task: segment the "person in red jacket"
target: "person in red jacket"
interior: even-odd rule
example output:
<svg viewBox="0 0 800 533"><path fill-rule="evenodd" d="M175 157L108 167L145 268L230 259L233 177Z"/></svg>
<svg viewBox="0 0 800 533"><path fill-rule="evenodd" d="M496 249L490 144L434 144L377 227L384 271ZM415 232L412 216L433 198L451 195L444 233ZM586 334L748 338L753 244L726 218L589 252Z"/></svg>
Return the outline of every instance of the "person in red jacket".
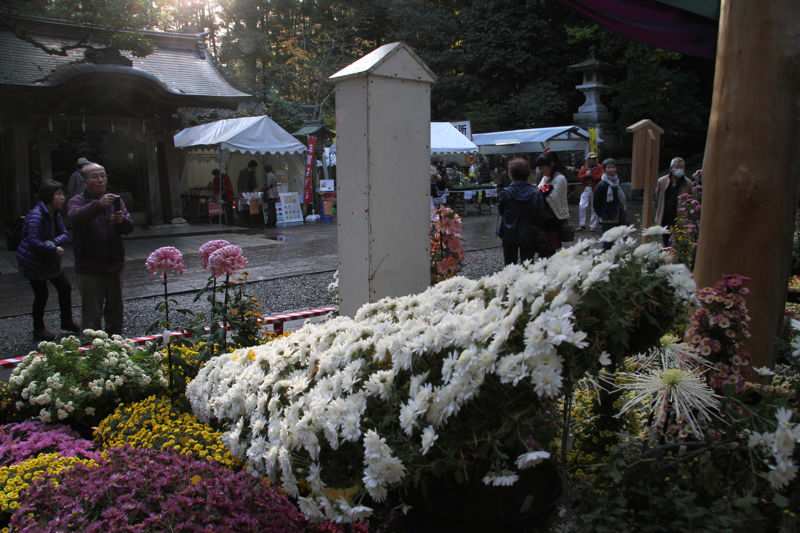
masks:
<svg viewBox="0 0 800 533"><path fill-rule="evenodd" d="M588 221L588 228L592 231L596 231L599 223L598 217L593 208L593 191L601 180L603 173L603 167L597 163L597 154L591 151L587 156L585 163L579 170L578 177L584 187L584 189L580 197L579 210L579 230L586 230Z"/></svg>

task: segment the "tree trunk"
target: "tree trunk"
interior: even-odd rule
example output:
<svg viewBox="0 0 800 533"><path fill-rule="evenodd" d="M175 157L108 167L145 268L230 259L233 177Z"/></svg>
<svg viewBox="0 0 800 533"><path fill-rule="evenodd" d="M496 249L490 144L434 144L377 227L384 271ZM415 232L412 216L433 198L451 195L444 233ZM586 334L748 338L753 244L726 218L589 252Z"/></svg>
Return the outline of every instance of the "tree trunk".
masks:
<svg viewBox="0 0 800 533"><path fill-rule="evenodd" d="M798 76L800 12L795 0L772 0L765 2L722 0L713 99L704 165L704 184L701 231L695 272L699 287L711 286L724 275L738 273L752 278L748 304L752 318L752 337L748 345L755 367L773 363L773 345L781 320L786 296L800 167L797 163L798 131Z"/></svg>

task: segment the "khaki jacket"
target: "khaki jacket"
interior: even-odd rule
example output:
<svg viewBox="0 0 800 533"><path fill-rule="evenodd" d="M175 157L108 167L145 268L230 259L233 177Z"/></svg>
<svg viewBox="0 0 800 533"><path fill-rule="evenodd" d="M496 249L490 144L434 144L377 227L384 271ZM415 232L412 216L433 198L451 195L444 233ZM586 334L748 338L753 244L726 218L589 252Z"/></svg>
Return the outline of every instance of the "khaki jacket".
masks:
<svg viewBox="0 0 800 533"><path fill-rule="evenodd" d="M665 175L658 179L655 195L655 200L656 206L654 224L661 226L664 212L665 196L666 191L670 183L670 175ZM688 178L684 176L680 185L678 194L691 193L692 187L692 182Z"/></svg>

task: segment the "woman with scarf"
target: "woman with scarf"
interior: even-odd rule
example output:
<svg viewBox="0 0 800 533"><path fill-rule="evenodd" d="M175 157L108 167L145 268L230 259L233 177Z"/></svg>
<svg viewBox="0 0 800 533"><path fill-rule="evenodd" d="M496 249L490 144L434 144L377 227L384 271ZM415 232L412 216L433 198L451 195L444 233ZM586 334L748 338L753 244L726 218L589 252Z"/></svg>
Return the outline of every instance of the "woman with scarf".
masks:
<svg viewBox="0 0 800 533"><path fill-rule="evenodd" d="M553 250L557 250L561 248L564 235L570 233L564 231L569 225L570 216L567 197L568 189L568 182L562 171L558 156L553 152L546 152L537 158L536 166L542 177L539 184L539 190L544 196L547 204L553 216L544 226L546 237Z"/></svg>
<svg viewBox="0 0 800 533"><path fill-rule="evenodd" d="M617 171L615 159L607 159L603 161L603 174L600 183L594 193L593 204L594 202L594 209L600 220L602 231L604 232L616 226L627 224L626 207L626 200L624 192L620 185L620 181Z"/></svg>

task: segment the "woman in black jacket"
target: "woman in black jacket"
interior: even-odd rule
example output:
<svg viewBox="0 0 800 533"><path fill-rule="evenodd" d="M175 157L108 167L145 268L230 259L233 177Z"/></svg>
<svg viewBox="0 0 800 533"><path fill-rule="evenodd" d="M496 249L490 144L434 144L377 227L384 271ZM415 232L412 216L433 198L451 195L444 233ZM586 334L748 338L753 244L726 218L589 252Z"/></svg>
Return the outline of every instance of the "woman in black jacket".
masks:
<svg viewBox="0 0 800 533"><path fill-rule="evenodd" d="M56 336L47 329L44 323L44 313L49 294L48 282L56 288L59 297L61 324L63 330L78 332L80 328L73 322L71 303L71 286L62 270L61 259L64 253L64 245L69 242L70 236L65 226L61 212L65 203L65 196L62 184L52 180L47 180L42 183L39 193L40 200L26 216L22 240L16 251L16 255L20 272L29 280L34 293L33 312L33 332L34 340L53 340Z"/></svg>
<svg viewBox="0 0 800 533"><path fill-rule="evenodd" d="M604 172L601 181L594 192L593 201L594 209L600 220L602 231L604 232L616 226L627 224L626 203L626 199L625 194L620 185L620 180L617 173L616 164L614 159L606 159L603 163Z"/></svg>
<svg viewBox="0 0 800 533"><path fill-rule="evenodd" d="M504 264L519 263L534 259L536 255L548 257L556 251L549 244L542 229L548 215L543 197L536 186L529 183L530 167L526 160L517 157L508 164L509 173L513 181L511 185L501 191L499 197L499 211L501 219L498 234L503 242Z"/></svg>

